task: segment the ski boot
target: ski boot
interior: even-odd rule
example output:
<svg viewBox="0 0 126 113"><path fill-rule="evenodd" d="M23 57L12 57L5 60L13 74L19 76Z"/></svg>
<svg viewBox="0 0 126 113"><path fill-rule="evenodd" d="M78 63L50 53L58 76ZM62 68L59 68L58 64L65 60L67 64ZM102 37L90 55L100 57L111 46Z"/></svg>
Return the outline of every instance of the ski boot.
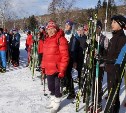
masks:
<svg viewBox="0 0 126 113"><path fill-rule="evenodd" d="M126 101L124 104L124 107L126 107Z"/></svg>
<svg viewBox="0 0 126 113"><path fill-rule="evenodd" d="M38 67L37 66L36 71L40 71L39 72L42 70L40 69L42 68Z"/></svg>
<svg viewBox="0 0 126 113"><path fill-rule="evenodd" d="M6 72L6 68L1 68L0 72L3 73L5 73Z"/></svg>
<svg viewBox="0 0 126 113"><path fill-rule="evenodd" d="M61 98L55 98L54 102L55 102L51 111L51 113L57 113L58 112L60 108Z"/></svg>
<svg viewBox="0 0 126 113"><path fill-rule="evenodd" d="M54 104L55 104L54 99L55 101L55 96L52 96L51 94L50 98L50 102L51 100L50 104L46 105L46 109L50 109L53 108Z"/></svg>

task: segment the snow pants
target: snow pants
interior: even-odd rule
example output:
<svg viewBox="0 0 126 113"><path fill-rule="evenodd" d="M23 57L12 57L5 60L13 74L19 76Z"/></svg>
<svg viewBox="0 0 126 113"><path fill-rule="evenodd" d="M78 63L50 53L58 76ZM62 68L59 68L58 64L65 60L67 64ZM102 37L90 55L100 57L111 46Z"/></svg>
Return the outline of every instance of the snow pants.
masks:
<svg viewBox="0 0 126 113"><path fill-rule="evenodd" d="M58 78L58 74L54 74L52 75L47 75L48 88L51 93L51 95L55 95L55 97L61 97L62 95L60 91L60 79Z"/></svg>
<svg viewBox="0 0 126 113"><path fill-rule="evenodd" d="M20 52L19 54L19 48L12 47L12 61L15 61L13 62L19 64L19 56Z"/></svg>
<svg viewBox="0 0 126 113"><path fill-rule="evenodd" d="M74 85L71 73L73 66L73 59L71 57L70 59L66 73L65 80L66 84L66 88L69 92L69 94L75 94L74 87Z"/></svg>
<svg viewBox="0 0 126 113"><path fill-rule="evenodd" d="M117 85L119 81L120 78L118 74L118 79L115 75L115 71L110 71L112 72L107 72L107 77L108 91L108 96L111 90L111 87L113 91L114 90L115 91L117 87ZM118 90L115 98L113 104L112 102L112 107L110 109L110 113L119 113L120 105L119 94L120 88L119 86L119 90Z"/></svg>

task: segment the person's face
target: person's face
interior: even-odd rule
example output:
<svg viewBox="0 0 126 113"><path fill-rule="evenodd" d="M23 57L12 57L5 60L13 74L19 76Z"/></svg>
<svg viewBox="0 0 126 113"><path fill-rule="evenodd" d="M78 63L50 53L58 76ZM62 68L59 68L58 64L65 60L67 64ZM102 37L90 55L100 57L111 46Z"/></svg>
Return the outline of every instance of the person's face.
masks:
<svg viewBox="0 0 126 113"><path fill-rule="evenodd" d="M101 33L101 28L98 26L96 29L96 33L98 34Z"/></svg>
<svg viewBox="0 0 126 113"><path fill-rule="evenodd" d="M40 33L39 32L37 36L38 36L39 39L40 37Z"/></svg>
<svg viewBox="0 0 126 113"><path fill-rule="evenodd" d="M117 31L121 29L120 25L114 20L113 20L111 24L111 27L113 31Z"/></svg>
<svg viewBox="0 0 126 113"><path fill-rule="evenodd" d="M10 31L10 34L13 35L13 33L14 32Z"/></svg>
<svg viewBox="0 0 126 113"><path fill-rule="evenodd" d="M71 26L70 25L66 23L65 26L65 30L67 31L71 30Z"/></svg>
<svg viewBox="0 0 126 113"><path fill-rule="evenodd" d="M82 29L78 29L77 32L79 36L84 34L84 30Z"/></svg>
<svg viewBox="0 0 126 113"><path fill-rule="evenodd" d="M18 32L14 31L13 30L13 34L16 34Z"/></svg>
<svg viewBox="0 0 126 113"><path fill-rule="evenodd" d="M43 32L43 29L41 28L38 30L41 32Z"/></svg>
<svg viewBox="0 0 126 113"><path fill-rule="evenodd" d="M56 35L54 34L58 31L54 28L50 28L46 30L48 31L47 32L49 36L50 37L54 35Z"/></svg>

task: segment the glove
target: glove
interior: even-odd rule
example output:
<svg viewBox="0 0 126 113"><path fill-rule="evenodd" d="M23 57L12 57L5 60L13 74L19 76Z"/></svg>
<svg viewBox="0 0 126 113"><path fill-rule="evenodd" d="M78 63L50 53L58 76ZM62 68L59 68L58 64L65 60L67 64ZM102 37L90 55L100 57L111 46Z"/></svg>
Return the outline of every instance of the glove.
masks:
<svg viewBox="0 0 126 113"><path fill-rule="evenodd" d="M27 50L29 49L25 48L26 51L29 51Z"/></svg>
<svg viewBox="0 0 126 113"><path fill-rule="evenodd" d="M75 61L73 64L73 68L77 69L75 68L77 68L77 63Z"/></svg>
<svg viewBox="0 0 126 113"><path fill-rule="evenodd" d="M58 78L62 79L64 76L64 74L63 73L59 73L58 76Z"/></svg>
<svg viewBox="0 0 126 113"><path fill-rule="evenodd" d="M42 68L42 74L45 74L45 70L46 69Z"/></svg>

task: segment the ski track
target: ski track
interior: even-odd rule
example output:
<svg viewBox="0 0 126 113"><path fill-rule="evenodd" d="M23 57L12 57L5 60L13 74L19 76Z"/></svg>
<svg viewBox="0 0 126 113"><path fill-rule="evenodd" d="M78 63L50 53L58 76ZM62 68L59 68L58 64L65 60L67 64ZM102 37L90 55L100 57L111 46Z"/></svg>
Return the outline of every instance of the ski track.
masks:
<svg viewBox="0 0 126 113"><path fill-rule="evenodd" d="M48 103L49 99L48 96L44 96L43 85L41 85L40 74L41 73L35 72L35 79L33 82L30 70L28 67L25 67L27 63L27 55L25 50L25 39L26 35L24 34L22 34L20 50L20 66L15 68L11 65L8 69L7 67L7 72L3 74L1 72L0 75L0 113L50 113L50 110L46 109L45 107L49 102ZM76 113L75 109L76 107L75 100L67 100L66 97L62 98L61 107L60 111L57 113ZM121 86L120 97L120 105L121 103L120 113L126 113L126 109L123 106L123 101L125 97L125 92L124 79ZM84 105L82 101L82 96L81 99L79 110L79 113L83 113L84 111ZM104 74L103 89L106 87L107 87L106 78L106 73ZM103 97L103 108L104 108L106 101L104 98L107 94L107 92L106 92ZM46 93L49 94L47 87L47 81L46 84Z"/></svg>

